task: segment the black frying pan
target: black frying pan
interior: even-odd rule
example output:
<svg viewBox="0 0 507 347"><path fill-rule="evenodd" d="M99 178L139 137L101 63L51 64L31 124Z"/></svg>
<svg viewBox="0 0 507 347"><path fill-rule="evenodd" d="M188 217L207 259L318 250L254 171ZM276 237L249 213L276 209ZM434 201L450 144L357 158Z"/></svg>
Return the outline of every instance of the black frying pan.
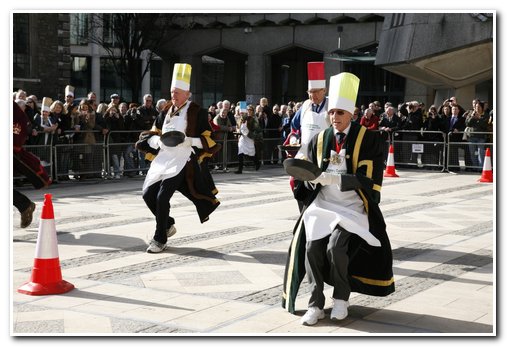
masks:
<svg viewBox="0 0 507 347"><path fill-rule="evenodd" d="M311 181L316 179L322 173L321 169L311 162L306 160L291 158L287 158L289 159L284 160L283 164L285 169L288 174L298 180L303 181Z"/></svg>

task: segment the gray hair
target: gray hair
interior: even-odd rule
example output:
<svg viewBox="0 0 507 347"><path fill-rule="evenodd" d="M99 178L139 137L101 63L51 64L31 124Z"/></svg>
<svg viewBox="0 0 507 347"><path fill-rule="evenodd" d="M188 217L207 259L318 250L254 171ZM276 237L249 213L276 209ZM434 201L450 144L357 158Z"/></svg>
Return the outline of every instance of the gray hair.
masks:
<svg viewBox="0 0 507 347"><path fill-rule="evenodd" d="M160 105L167 103L167 100L165 99L159 99L156 104L156 108L159 112L160 111L162 106Z"/></svg>

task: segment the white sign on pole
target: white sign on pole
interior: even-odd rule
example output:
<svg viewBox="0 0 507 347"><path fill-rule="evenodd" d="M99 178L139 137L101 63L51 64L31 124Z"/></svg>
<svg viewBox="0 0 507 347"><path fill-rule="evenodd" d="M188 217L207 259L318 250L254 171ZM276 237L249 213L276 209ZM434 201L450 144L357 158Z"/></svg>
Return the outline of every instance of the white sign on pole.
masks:
<svg viewBox="0 0 507 347"><path fill-rule="evenodd" d="M424 153L424 144L412 144L412 153Z"/></svg>

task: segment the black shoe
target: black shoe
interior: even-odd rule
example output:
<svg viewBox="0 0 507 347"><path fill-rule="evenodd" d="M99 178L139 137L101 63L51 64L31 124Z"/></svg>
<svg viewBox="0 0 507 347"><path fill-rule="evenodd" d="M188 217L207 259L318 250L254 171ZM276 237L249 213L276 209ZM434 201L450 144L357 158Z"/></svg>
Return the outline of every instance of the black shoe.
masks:
<svg viewBox="0 0 507 347"><path fill-rule="evenodd" d="M242 174L242 171L238 170L233 172L236 174Z"/></svg>
<svg viewBox="0 0 507 347"><path fill-rule="evenodd" d="M35 203L31 202L29 206L26 210L21 213L21 221L20 226L21 228L25 228L29 226L31 224L33 217L33 213L36 207Z"/></svg>
<svg viewBox="0 0 507 347"><path fill-rule="evenodd" d="M257 162L255 165L255 170L258 171L261 165L260 162Z"/></svg>

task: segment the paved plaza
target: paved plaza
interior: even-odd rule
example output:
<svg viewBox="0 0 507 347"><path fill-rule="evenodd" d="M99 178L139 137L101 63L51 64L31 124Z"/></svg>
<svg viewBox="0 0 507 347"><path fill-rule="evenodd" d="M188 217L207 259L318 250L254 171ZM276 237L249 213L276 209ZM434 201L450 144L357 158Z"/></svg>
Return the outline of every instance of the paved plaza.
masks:
<svg viewBox="0 0 507 347"><path fill-rule="evenodd" d="M11 281L11 335L192 335L340 335L467 335L494 336L497 332L495 261L495 184L477 183L480 173L449 174L436 171L398 169L399 178L384 178L381 204L393 250L396 292L386 297L374 297L353 293L350 300L349 317L337 323L329 319L331 300L326 301L326 318L313 327L302 326L299 321L306 308L309 296L307 282L303 282L296 304L297 316L282 310L281 299L284 267L293 227L298 216L298 209L289 187L288 177L280 166L263 166L259 172L247 167L242 176L231 173L214 173L221 204L206 223L200 224L193 205L178 192L172 200L172 214L176 220L177 234L170 239L170 247L161 254L147 254L145 251L156 222L142 199L143 178L54 184L47 190L36 191L27 187L20 189L37 203L33 223L26 229L19 228L20 216L16 209L12 214ZM29 280L33 264L39 221L44 193L52 193L62 276L76 288L62 295L32 296L18 293L16 289ZM326 298L331 298L331 288L326 286Z"/></svg>

